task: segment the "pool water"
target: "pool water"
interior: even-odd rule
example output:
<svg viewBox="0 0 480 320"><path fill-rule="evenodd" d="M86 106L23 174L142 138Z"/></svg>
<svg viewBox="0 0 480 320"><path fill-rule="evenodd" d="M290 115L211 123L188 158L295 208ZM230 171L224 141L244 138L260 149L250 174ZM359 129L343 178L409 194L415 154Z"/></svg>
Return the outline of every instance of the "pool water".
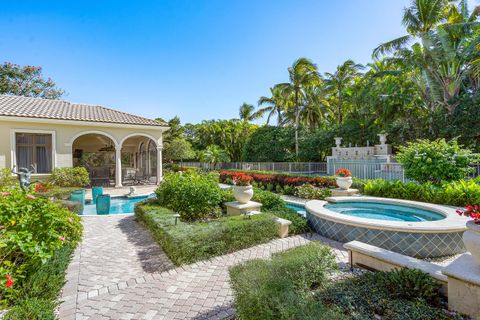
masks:
<svg viewBox="0 0 480 320"><path fill-rule="evenodd" d="M432 211L400 205L396 205L370 202L340 202L338 203L331 203L324 206L326 208L332 211L351 216L370 219L380 220L413 222L430 221L434 221L444 219L444 215Z"/></svg>
<svg viewBox="0 0 480 320"><path fill-rule="evenodd" d="M289 208L294 209L297 213L303 217L306 217L306 210L304 206L302 205L290 203L288 203L285 205Z"/></svg>
<svg viewBox="0 0 480 320"><path fill-rule="evenodd" d="M135 203L137 203L146 199L154 197L154 194L146 196L138 196L129 198L125 197L119 197L111 198L111 203L110 210L109 214L134 214L134 207ZM96 209L96 205L92 203L87 203L84 207L83 215L97 215Z"/></svg>

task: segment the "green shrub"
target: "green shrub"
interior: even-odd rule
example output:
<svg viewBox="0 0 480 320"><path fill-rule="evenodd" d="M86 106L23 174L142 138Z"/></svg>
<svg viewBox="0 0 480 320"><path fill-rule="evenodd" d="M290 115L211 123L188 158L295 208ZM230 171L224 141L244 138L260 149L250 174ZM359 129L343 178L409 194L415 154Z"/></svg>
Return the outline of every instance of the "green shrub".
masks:
<svg viewBox="0 0 480 320"><path fill-rule="evenodd" d="M9 188L14 186L17 184L17 180L15 176L13 175L11 170L7 168L2 168L4 169L0 169L0 190L7 188Z"/></svg>
<svg viewBox="0 0 480 320"><path fill-rule="evenodd" d="M473 180L462 180L449 183L445 182L439 185L433 184L429 182L421 184L411 182L403 183L399 181L389 181L378 179L367 182L364 188L364 194L372 196L391 198L395 198L420 201L455 206L462 206L480 203L480 185Z"/></svg>
<svg viewBox="0 0 480 320"><path fill-rule="evenodd" d="M405 170L405 175L409 178L421 182L426 182L439 183L442 181L451 181L465 179L472 170L469 166L470 162L471 154L469 150L463 149L458 145L457 141L453 140L448 142L444 139L439 139L434 141L424 140L419 140L415 142L411 142L404 146L399 147L400 152L397 154L396 158L403 166Z"/></svg>
<svg viewBox="0 0 480 320"><path fill-rule="evenodd" d="M285 207L285 201L278 195L274 193L269 191L265 191L258 188L254 188L254 194L252 200L258 202L262 203L262 210L272 210Z"/></svg>
<svg viewBox="0 0 480 320"><path fill-rule="evenodd" d="M156 191L157 197L160 204L180 214L182 220L187 221L194 221L217 216L221 213L220 204L222 200L222 191L218 185L218 177L212 174L201 174L195 171L190 171L172 173L165 176L161 184Z"/></svg>
<svg viewBox="0 0 480 320"><path fill-rule="evenodd" d="M308 199L313 200L313 199L322 200L332 195L332 193L330 189L324 188L319 188L307 183L301 186L296 187L296 192L297 196L304 199Z"/></svg>
<svg viewBox="0 0 480 320"><path fill-rule="evenodd" d="M291 221L293 223L289 227L289 235L302 234L309 232L311 232L311 230L306 219L301 216L293 209L286 207L282 208L278 208L274 210L268 212L278 217Z"/></svg>
<svg viewBox="0 0 480 320"><path fill-rule="evenodd" d="M74 245L80 240L82 229L79 216L53 203L47 199L23 192L18 188L0 194L0 245L0 278L5 279L7 274L11 275L16 284L12 288L0 287L0 300L8 301L18 293L21 281L28 274L50 259L56 251L66 245Z"/></svg>
<svg viewBox="0 0 480 320"><path fill-rule="evenodd" d="M56 306L55 302L46 299L36 298L28 298L30 299L23 300L9 310L7 314L2 318L5 320L53 320L57 319L54 312Z"/></svg>
<svg viewBox="0 0 480 320"><path fill-rule="evenodd" d="M392 297L411 300L422 299L430 303L435 304L439 303L441 285L429 275L417 269L412 269L404 268L399 270L395 270L387 273L381 273L377 275L378 285L384 288Z"/></svg>
<svg viewBox="0 0 480 320"><path fill-rule="evenodd" d="M239 319L343 319L340 315L330 311L321 304L313 300L309 290L321 287L327 282L327 275L337 268L334 256L329 248L313 242L307 245L288 250L282 253L274 255L270 261L264 260L253 260L230 268L231 285L234 292L235 305Z"/></svg>
<svg viewBox="0 0 480 320"><path fill-rule="evenodd" d="M430 320L463 319L459 316L452 316L446 313L442 309L428 303L424 298L430 298L434 292L437 297L440 295L439 288L428 275L422 275L417 271L411 271L400 272L381 272L371 273L330 284L327 288L316 293L317 300L332 309L349 316L350 319L356 319L360 320L377 318L397 320L414 320L419 319ZM414 287L416 282L419 287Z"/></svg>
<svg viewBox="0 0 480 320"><path fill-rule="evenodd" d="M207 259L212 257L229 253L258 244L267 242L277 237L278 226L274 221L275 217L270 214L254 215L250 219L243 216L225 217L207 222L189 222L179 221L175 224L174 212L155 203L147 203L135 207L135 216L150 230L154 237L172 261L177 265L187 264Z"/></svg>
<svg viewBox="0 0 480 320"><path fill-rule="evenodd" d="M84 187L90 184L89 174L87 170L83 167L75 167L73 168L55 168L50 175L47 180L47 184L58 187Z"/></svg>

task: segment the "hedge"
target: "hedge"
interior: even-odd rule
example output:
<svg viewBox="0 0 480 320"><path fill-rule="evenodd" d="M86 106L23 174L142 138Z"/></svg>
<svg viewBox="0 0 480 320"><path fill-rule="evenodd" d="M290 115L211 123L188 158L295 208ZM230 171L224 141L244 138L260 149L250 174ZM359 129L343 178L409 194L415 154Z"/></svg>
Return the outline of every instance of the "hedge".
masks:
<svg viewBox="0 0 480 320"><path fill-rule="evenodd" d="M174 212L153 202L136 206L135 211L136 218L146 226L171 260L177 265L187 264L236 251L269 241L277 237L278 225L274 222L275 216L267 213L246 218L242 216L225 217L205 222L185 222L178 219L176 226Z"/></svg>

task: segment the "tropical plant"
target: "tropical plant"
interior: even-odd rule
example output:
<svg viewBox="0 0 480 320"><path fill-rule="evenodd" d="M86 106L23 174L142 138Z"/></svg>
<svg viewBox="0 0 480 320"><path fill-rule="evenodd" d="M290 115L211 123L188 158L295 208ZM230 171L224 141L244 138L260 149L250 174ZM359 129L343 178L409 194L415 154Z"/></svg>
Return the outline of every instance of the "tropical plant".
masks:
<svg viewBox="0 0 480 320"><path fill-rule="evenodd" d="M66 167L64 168L55 168L47 179L47 183L52 186L59 187L85 187L90 184L90 180L88 171L83 167L76 167L70 168Z"/></svg>
<svg viewBox="0 0 480 320"><path fill-rule="evenodd" d="M470 150L462 149L455 139L448 142L444 139L439 139L434 141L424 140L419 140L415 142L411 142L404 146L399 147L399 152L395 158L402 164L405 171L406 176L419 182L428 182L439 183L442 181L449 181L465 179L472 170L469 165L471 152Z"/></svg>
<svg viewBox="0 0 480 320"><path fill-rule="evenodd" d="M164 154L165 160L169 160L180 161L190 159L194 159L196 155L191 145L185 138L180 137L174 139L169 142L164 142Z"/></svg>
<svg viewBox="0 0 480 320"><path fill-rule="evenodd" d="M263 115L263 110L259 110L255 112L255 107L250 104L244 103L240 106L239 111L239 115L240 119L248 122L261 118Z"/></svg>
<svg viewBox="0 0 480 320"><path fill-rule="evenodd" d="M221 162L227 162L231 161L227 154L226 151L215 145L211 145L206 148L206 150L200 153L199 157L202 161L213 164L213 168L216 168L216 165Z"/></svg>

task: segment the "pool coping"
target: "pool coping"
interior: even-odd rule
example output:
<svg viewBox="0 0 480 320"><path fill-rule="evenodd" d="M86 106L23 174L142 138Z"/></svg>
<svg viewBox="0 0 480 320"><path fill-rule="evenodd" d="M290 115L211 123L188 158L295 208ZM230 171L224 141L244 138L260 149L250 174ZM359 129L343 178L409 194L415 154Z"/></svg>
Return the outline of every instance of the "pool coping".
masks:
<svg viewBox="0 0 480 320"><path fill-rule="evenodd" d="M308 201L305 205L307 216L311 214L323 219L348 225L373 229L417 233L443 233L460 232L466 230L466 222L470 219L458 215L455 208L440 205L421 202L399 199L371 197L360 196L353 199L350 197L332 197L325 199L328 201L316 200ZM373 202L385 204L400 204L404 206L413 207L431 211L444 215L445 219L433 221L410 222L379 220L350 216L332 211L323 206L327 203L350 202L355 201Z"/></svg>

